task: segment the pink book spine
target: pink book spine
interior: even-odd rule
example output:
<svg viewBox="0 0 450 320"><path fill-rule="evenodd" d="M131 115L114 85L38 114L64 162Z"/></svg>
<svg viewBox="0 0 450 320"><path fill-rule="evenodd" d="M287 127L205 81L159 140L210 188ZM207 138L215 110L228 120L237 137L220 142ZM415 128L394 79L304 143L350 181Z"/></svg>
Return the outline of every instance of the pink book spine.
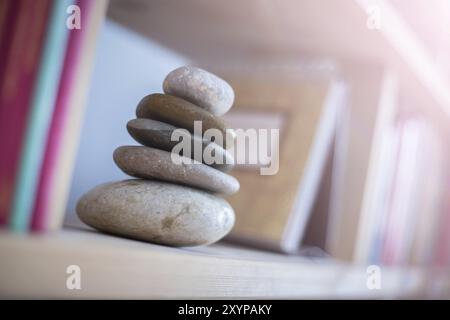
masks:
<svg viewBox="0 0 450 320"><path fill-rule="evenodd" d="M381 246L381 263L388 265L393 264L395 254L394 249L395 245L394 244L396 240L395 238L396 228L394 214L393 197L395 197L395 193L398 189L398 183L399 155L401 147L401 138L397 148L395 158L395 167L393 183L393 187L389 196L388 201L388 211L386 214L386 222L385 226L384 239L380 240L383 242ZM401 135L401 124L398 124L398 127L395 134Z"/></svg>
<svg viewBox="0 0 450 320"><path fill-rule="evenodd" d="M0 148L5 149L7 148L6 135L8 134L7 129L7 118L13 111L3 95L3 88L8 80L8 76L6 72L7 61L9 57L9 52L14 34L15 26L16 18L19 12L19 1L5 1L1 3L0 13L1 14L0 45ZM0 158L0 225L3 225L7 223L9 208L13 187L13 180L10 180L8 176L8 164L11 160L9 158L8 153L4 152Z"/></svg>
<svg viewBox="0 0 450 320"><path fill-rule="evenodd" d="M78 65L82 56L82 50L81 45L82 39L88 31L88 27L82 22L89 21L88 17L92 3L92 0L78 0L76 4L80 7L81 17L81 29L76 29L70 30L69 39L65 57L63 70L58 90L58 94L49 132L43 163L41 169L36 197L33 212L31 227L33 231L46 231L48 228L48 215L49 201L51 201L51 196L50 192L53 179L54 169L61 153L64 152L64 148L61 144L65 123L71 120L67 118L70 95L76 77Z"/></svg>
<svg viewBox="0 0 450 320"><path fill-rule="evenodd" d="M438 240L435 247L434 256L434 265L441 266L450 266L450 197L446 196L444 201L443 210L441 214L440 225L440 229L437 236ZM448 181L446 190L450 190L450 175L447 174Z"/></svg>
<svg viewBox="0 0 450 320"><path fill-rule="evenodd" d="M38 68L49 7L49 0L42 1L22 0L20 1L12 1L10 10L14 7L17 12L10 12L8 18L13 18L14 22L9 23L10 30L4 30L9 37L2 37L2 41L8 41L10 44L2 44L3 54L6 54L5 60L1 60L6 63L2 68L2 80L0 88L0 144L3 155L0 160L0 180L1 186L0 225L7 224L12 198L12 193L24 136L26 121L29 109L31 96Z"/></svg>

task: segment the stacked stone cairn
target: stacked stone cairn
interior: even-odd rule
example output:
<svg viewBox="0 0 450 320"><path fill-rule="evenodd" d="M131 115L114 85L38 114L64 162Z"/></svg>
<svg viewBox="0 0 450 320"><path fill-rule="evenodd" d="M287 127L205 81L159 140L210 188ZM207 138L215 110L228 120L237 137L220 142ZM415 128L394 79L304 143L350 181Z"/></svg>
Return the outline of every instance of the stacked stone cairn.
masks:
<svg viewBox="0 0 450 320"><path fill-rule="evenodd" d="M163 83L164 94L151 94L143 98L139 103L136 110L136 118L127 123L128 132L141 146L121 146L114 151L113 158L118 167L127 174L138 179L132 179L99 185L82 196L77 205L77 214L84 223L103 232L170 246L193 246L209 244L217 241L226 235L234 225L235 215L231 206L216 194L233 194L239 190L239 182L227 172L234 166L234 160L227 148L234 144L235 132L228 128L220 117L230 109L234 100L234 93L230 85L218 77L204 70L191 66L183 66L169 73ZM212 160L204 154L213 155ZM192 148L180 148L180 146L189 146ZM207 134L208 130L216 134Z"/></svg>

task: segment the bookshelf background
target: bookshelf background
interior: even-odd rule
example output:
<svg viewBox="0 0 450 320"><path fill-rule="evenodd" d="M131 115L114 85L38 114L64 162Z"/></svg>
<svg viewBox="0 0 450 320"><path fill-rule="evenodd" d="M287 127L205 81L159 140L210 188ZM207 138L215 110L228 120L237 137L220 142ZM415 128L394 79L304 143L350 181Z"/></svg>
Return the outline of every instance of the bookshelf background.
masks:
<svg viewBox="0 0 450 320"><path fill-rule="evenodd" d="M5 230L0 234L0 253L2 264L0 275L0 297L12 297L117 298L240 297L335 298L449 298L450 278L445 271L450 263L450 239L444 235L450 231L450 207L448 203L448 154L444 142L450 130L450 38L446 32L450 18L450 8L446 1L357 0L334 2L324 0L280 1L204 1L111 0L103 2L102 26L96 39L95 54L82 68L82 81L89 89L86 105L85 117L79 112L79 128L72 127L73 136L79 136L79 148L64 152L68 166L61 169L67 177L54 183L71 190L67 198L51 208L60 221L65 217L64 227L45 234L18 235ZM193 63L218 74L231 83L236 91L238 109L273 104L275 112L290 104L297 87L306 81L314 82L319 78L343 80L350 89L347 108L337 119L336 134L305 229L302 246L316 249L300 258L273 252L274 248L262 241L237 237L210 247L195 249L173 249L98 234L82 226L74 214L74 206L80 195L96 184L126 177L114 168L110 153L116 146L131 143L122 124L133 117L134 107L140 97L159 88L163 76L172 69L187 63ZM423 159L419 152L416 166L418 186L407 193L391 180L407 181L401 170L409 161L400 162L393 141L403 134L409 142L409 156L413 147L429 146L429 159ZM62 280L52 274L64 273L63 266L73 259L90 271L91 286L78 293L64 289ZM414 204L395 207L395 194L401 200L428 189L433 190L423 202L417 203L418 213L395 220L390 212L407 212ZM407 231L414 249L399 238L392 239L393 231L372 225L398 226L399 221L412 221L426 226L422 231ZM383 290L368 290L366 267L371 264L382 265ZM407 131L399 131L411 119L425 124L421 146ZM384 232L386 250L373 251L378 244L379 232ZM258 201L258 194L242 185L242 194ZM274 204L292 186L272 192ZM251 171L237 169L236 174L246 180ZM174 262L164 275L157 272L165 266L167 260ZM30 263L37 256L43 257L35 270ZM124 270L129 275L117 280L118 273ZM427 166L442 166L434 174ZM181 270L177 264L187 264L187 270ZM371 25L379 17L379 27ZM284 272L287 276L279 278L276 274ZM439 224L430 217L442 219ZM108 285L108 279L116 279Z"/></svg>

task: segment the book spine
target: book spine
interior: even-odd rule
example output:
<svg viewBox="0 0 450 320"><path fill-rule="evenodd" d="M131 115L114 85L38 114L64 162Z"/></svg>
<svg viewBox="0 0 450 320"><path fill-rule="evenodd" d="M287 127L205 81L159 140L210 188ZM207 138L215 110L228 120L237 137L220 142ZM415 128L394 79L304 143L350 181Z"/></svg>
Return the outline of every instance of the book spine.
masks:
<svg viewBox="0 0 450 320"><path fill-rule="evenodd" d="M33 231L44 231L48 229L49 203L51 200L51 182L55 172L56 164L60 159L60 155L63 151L62 140L63 130L68 120L68 107L76 78L82 52L81 43L85 33L89 31L89 27L86 22L89 20L90 8L93 2L88 0L77 0L76 5L80 8L81 24L81 29L74 29L69 31L69 37L61 79L59 86L57 98L50 127L43 163L42 164L31 226Z"/></svg>
<svg viewBox="0 0 450 320"><path fill-rule="evenodd" d="M72 175L81 128L82 122L93 64L98 33L103 23L106 12L108 1L104 0L95 0L91 6L87 24L88 30L82 40L81 49L83 53L78 66L73 88L70 94L68 109L67 121L64 127L59 157L52 177L50 193L53 201L49 201L48 229L56 229L61 226L65 211Z"/></svg>
<svg viewBox="0 0 450 320"><path fill-rule="evenodd" d="M19 7L20 1L15 1L10 0L6 1L1 1L0 4L0 79L2 84L5 80L5 69L7 64L6 61L8 56L9 48L11 44L11 40L14 36L14 32L18 14L19 14Z"/></svg>
<svg viewBox="0 0 450 320"><path fill-rule="evenodd" d="M14 77L14 82L5 83L6 89L5 95L1 95L9 100L1 103L9 106L10 114L3 117L6 122L4 128L7 133L7 140L3 149L8 156L4 158L5 179L10 182L11 190L17 173L17 166L19 158L25 130L26 118L29 111L30 101L36 76L40 53L41 53L43 36L48 15L50 1L32 1L28 0L23 2L28 13L25 20L28 22L25 32L26 38L17 36L17 47L15 40L12 55L15 59L9 62L8 67L17 70L17 77ZM9 212L11 201L11 195L6 204L6 213ZM8 85L13 87L8 89Z"/></svg>
<svg viewBox="0 0 450 320"><path fill-rule="evenodd" d="M1 199L0 212L0 224L6 224L11 204L12 192L17 171L17 164L22 143L32 90L37 69L45 23L47 17L48 1L21 0L16 2L18 15L11 14L17 22L11 31L11 39L3 39L10 42L7 55L5 59L4 81L0 87L0 103L1 107L0 114L0 144L4 155L0 160Z"/></svg>
<svg viewBox="0 0 450 320"><path fill-rule="evenodd" d="M391 197L395 182L395 172L397 168L399 145L399 128L395 125L386 127L382 138L378 168L378 172L379 178L377 191L374 202L374 212L376 212L377 219L374 219L372 230L370 234L369 245L368 263L375 264L379 264L382 258L385 234L391 206Z"/></svg>
<svg viewBox="0 0 450 320"><path fill-rule="evenodd" d="M73 2L69 0L59 0L53 2L49 23L47 27L42 56L40 62L36 84L33 91L31 102L31 108L27 120L27 127L22 148L18 172L15 183L11 214L9 222L12 230L22 232L27 230L31 221L31 216L39 173L41 167L49 125L55 102L59 79L61 74L68 34L68 30L66 26L66 9Z"/></svg>
<svg viewBox="0 0 450 320"><path fill-rule="evenodd" d="M400 141L397 168L390 209L388 216L386 235L383 248L382 259L382 263L390 265L405 265L409 264L412 250L414 230L417 228L417 222L420 208L421 194L420 186L423 181L423 174L425 166L425 159L421 151L425 150L427 123L420 117L415 117L402 120L400 136Z"/></svg>
<svg viewBox="0 0 450 320"><path fill-rule="evenodd" d="M423 267L430 267L433 263L433 252L437 245L438 241L439 230L441 215L444 205L446 176L445 167L448 162L445 155L445 143L441 139L441 132L430 122L425 133L425 139L421 150L421 154L425 162L421 171L420 186L420 202L418 208L418 215L414 232L411 260L411 264Z"/></svg>
<svg viewBox="0 0 450 320"><path fill-rule="evenodd" d="M10 110L9 106L4 102L4 98L2 94L3 90L3 86L8 80L8 76L5 71L8 59L12 40L17 30L16 26L17 16L19 13L19 1L2 1L0 4L0 146L3 150L5 146L6 136L6 129L7 117ZM8 161L7 153L0 158L0 226L6 223L8 215L10 201L14 182L8 179L7 161Z"/></svg>
<svg viewBox="0 0 450 320"><path fill-rule="evenodd" d="M433 265L441 267L449 267L450 265L450 204L450 173L448 168L445 176L446 182L444 183L445 189L445 194L443 198L443 208L439 218L439 229L437 233L437 239L434 250L433 259Z"/></svg>

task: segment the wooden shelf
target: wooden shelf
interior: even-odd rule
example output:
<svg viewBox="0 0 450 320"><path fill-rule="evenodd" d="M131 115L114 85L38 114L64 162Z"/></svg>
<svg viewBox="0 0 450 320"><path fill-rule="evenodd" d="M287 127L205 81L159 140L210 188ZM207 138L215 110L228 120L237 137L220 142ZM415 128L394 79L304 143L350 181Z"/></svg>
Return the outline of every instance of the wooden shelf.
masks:
<svg viewBox="0 0 450 320"><path fill-rule="evenodd" d="M4 231L0 233L0 296L4 298L198 298L380 298L413 297L423 293L424 279L422 272L412 269L382 269L382 290L369 290L366 286L367 275L365 267L353 266L325 259L296 257L239 248L219 243L208 247L178 249L110 236L87 230L66 230L50 235L17 235ZM66 290L66 267L76 264L81 268L81 290Z"/></svg>

